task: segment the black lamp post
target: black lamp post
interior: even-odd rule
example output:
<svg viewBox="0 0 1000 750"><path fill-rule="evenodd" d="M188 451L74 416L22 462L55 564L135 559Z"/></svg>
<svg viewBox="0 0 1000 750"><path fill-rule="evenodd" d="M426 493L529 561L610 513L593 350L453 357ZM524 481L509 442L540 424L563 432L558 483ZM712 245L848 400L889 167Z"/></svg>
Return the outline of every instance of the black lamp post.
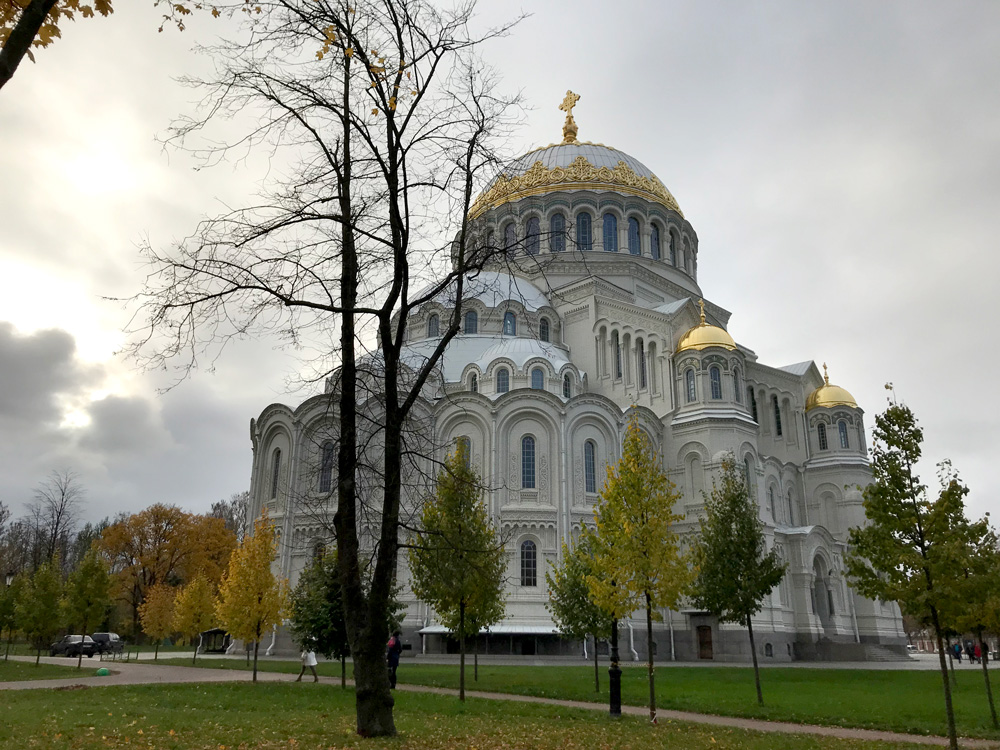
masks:
<svg viewBox="0 0 1000 750"><path fill-rule="evenodd" d="M613 717L621 717L621 670L619 666L618 635L618 620L613 618L612 625L610 647L609 689L610 707L610 715Z"/></svg>

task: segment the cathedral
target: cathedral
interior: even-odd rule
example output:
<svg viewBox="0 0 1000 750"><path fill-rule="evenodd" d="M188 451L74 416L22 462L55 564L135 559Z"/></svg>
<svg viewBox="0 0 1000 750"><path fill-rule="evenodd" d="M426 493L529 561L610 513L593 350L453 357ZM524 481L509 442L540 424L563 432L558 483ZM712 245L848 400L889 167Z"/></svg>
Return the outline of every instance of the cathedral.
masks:
<svg viewBox="0 0 1000 750"><path fill-rule="evenodd" d="M699 237L669 190L641 161L609 146L579 141L572 110L578 96L566 94L563 142L534 150L511 162L474 202L469 215L479 234L516 251L525 259L468 278L461 333L450 342L437 371L420 395L442 455L461 441L487 485L487 508L508 545L506 618L479 635L478 653L513 655L585 655L588 645L562 638L547 609L546 573L559 563L562 547L591 524L608 465L616 463L632 412L662 457L664 470L683 496L674 511L683 514L680 536L696 533L705 498L725 456L732 453L743 467L764 524L768 547L777 549L788 570L753 621L760 661L883 659L905 653L905 639L897 605L863 598L850 587L844 567L849 528L865 522L860 487L871 481L862 411L853 397L811 361L768 365L726 331L731 312L703 294L698 277ZM282 534L277 568L293 584L318 547L330 542L328 530L300 500L311 495L330 496L334 447L315 438L328 401L320 394L295 407L272 403L250 425L254 453L250 514L267 509ZM749 643L743 626L719 623L710 613L682 605L653 624L655 660L750 661ZM405 611L402 640L410 653L448 653L456 644L428 605L414 598L402 553L397 575ZM442 295L410 315L406 354L417 359L437 340L455 302ZM622 659L646 660L646 638L643 612L621 622Z"/></svg>

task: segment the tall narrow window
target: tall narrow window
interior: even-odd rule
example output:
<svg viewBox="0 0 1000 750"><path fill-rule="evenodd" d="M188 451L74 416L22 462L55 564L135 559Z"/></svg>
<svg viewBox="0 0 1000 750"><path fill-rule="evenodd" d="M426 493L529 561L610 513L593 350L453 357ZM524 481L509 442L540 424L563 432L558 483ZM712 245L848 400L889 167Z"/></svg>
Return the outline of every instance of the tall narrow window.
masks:
<svg viewBox="0 0 1000 750"><path fill-rule="evenodd" d="M603 217L603 249L608 252L618 252L618 238L617 217L613 214L609 213L605 213Z"/></svg>
<svg viewBox="0 0 1000 750"><path fill-rule="evenodd" d="M747 456L744 461L744 478L748 493L752 498L751 483L751 479L752 473L750 457Z"/></svg>
<svg viewBox="0 0 1000 750"><path fill-rule="evenodd" d="M461 458L465 468L469 468L471 461L471 439L467 436L459 436L456 441L456 449L458 454Z"/></svg>
<svg viewBox="0 0 1000 750"><path fill-rule="evenodd" d="M566 241L566 224L565 217L560 212L552 216L550 222L550 248L551 252L561 252L565 251Z"/></svg>
<svg viewBox="0 0 1000 750"><path fill-rule="evenodd" d="M570 398L572 394L572 376L568 373L563 376L563 394L564 398Z"/></svg>
<svg viewBox="0 0 1000 750"><path fill-rule="evenodd" d="M532 368L531 375L531 388L537 390L544 390L544 373L541 367Z"/></svg>
<svg viewBox="0 0 1000 750"><path fill-rule="evenodd" d="M504 228L504 249L506 253L512 253L517 244L516 237L516 230L514 222L508 222Z"/></svg>
<svg viewBox="0 0 1000 750"><path fill-rule="evenodd" d="M596 493L596 447L593 441L587 440L584 446L584 461L585 491L588 493Z"/></svg>
<svg viewBox="0 0 1000 750"><path fill-rule="evenodd" d="M539 339L543 342L550 342L550 324L548 319L543 317L539 323Z"/></svg>
<svg viewBox="0 0 1000 750"><path fill-rule="evenodd" d="M739 368L734 366L733 373L734 395L736 403L742 403L743 399L742 393L743 389L742 381Z"/></svg>
<svg viewBox="0 0 1000 750"><path fill-rule="evenodd" d="M838 423L840 446L843 449L849 449L849 444L848 427L846 421L842 420Z"/></svg>
<svg viewBox="0 0 1000 750"><path fill-rule="evenodd" d="M696 392L695 373L693 369L689 369L685 371L686 402L694 402L696 399Z"/></svg>
<svg viewBox="0 0 1000 750"><path fill-rule="evenodd" d="M767 510L772 519L774 518L775 504L775 491L773 486L768 487L768 497Z"/></svg>
<svg viewBox="0 0 1000 750"><path fill-rule="evenodd" d="M470 310L465 313L464 318L464 332L467 334L478 334L478 315L476 311Z"/></svg>
<svg viewBox="0 0 1000 750"><path fill-rule="evenodd" d="M818 441L819 450L828 450L828 440L826 426L824 423L819 423L817 427Z"/></svg>
<svg viewBox="0 0 1000 750"><path fill-rule="evenodd" d="M676 266L677 264L677 240L676 235L672 230L669 234L669 261L671 265Z"/></svg>
<svg viewBox="0 0 1000 750"><path fill-rule="evenodd" d="M469 388L471 392L478 392L478 375L475 373L471 373L469 381Z"/></svg>
<svg viewBox="0 0 1000 750"><path fill-rule="evenodd" d="M517 334L516 317L513 312L508 312L504 314L503 325L503 334L512 336Z"/></svg>
<svg viewBox="0 0 1000 750"><path fill-rule="evenodd" d="M434 314L429 317L427 325L427 336L430 338L439 337L439 332L440 324L438 315Z"/></svg>
<svg viewBox="0 0 1000 750"><path fill-rule="evenodd" d="M521 586L528 587L533 587L537 586L537 549L535 544L532 540L527 540L521 544L520 551L520 572Z"/></svg>
<svg viewBox="0 0 1000 750"><path fill-rule="evenodd" d="M577 214L576 225L576 239L577 249L584 252L588 252L592 250L593 241L592 234L592 220L589 213L584 211Z"/></svg>
<svg viewBox="0 0 1000 750"><path fill-rule="evenodd" d="M638 220L634 218L629 218L628 223L628 247L630 255L641 255L641 246Z"/></svg>
<svg viewBox="0 0 1000 750"><path fill-rule="evenodd" d="M534 489L536 485L535 482L535 440L531 435L522 437L521 446L521 476L523 489Z"/></svg>
<svg viewBox="0 0 1000 750"><path fill-rule="evenodd" d="M508 393L510 388L509 375L509 371L505 368L500 368L497 372L496 378L497 380L497 393Z"/></svg>
<svg viewBox="0 0 1000 750"><path fill-rule="evenodd" d="M622 378L623 373L622 368L622 356L620 340L618 332L616 330L612 335L612 340L615 369L615 377L618 379Z"/></svg>
<svg viewBox="0 0 1000 750"><path fill-rule="evenodd" d="M772 405L774 416L775 436L780 437L783 435L780 405L777 396L772 396Z"/></svg>
<svg viewBox="0 0 1000 750"><path fill-rule="evenodd" d="M322 445L321 454L321 465L319 487L320 493L327 493L331 491L332 487L332 480L333 468L335 460L334 442L328 441Z"/></svg>
<svg viewBox="0 0 1000 750"><path fill-rule="evenodd" d="M271 494L270 495L271 499L275 499L277 497L280 474L281 466L281 449L275 449L272 460Z"/></svg>
<svg viewBox="0 0 1000 750"><path fill-rule="evenodd" d="M637 352L636 357L639 383L639 387L643 389L647 388L647 380L646 357L644 342L640 337L636 342Z"/></svg>
<svg viewBox="0 0 1000 750"><path fill-rule="evenodd" d="M751 413L753 418L755 422L759 423L758 411L757 404L754 392L752 388L748 388L747 392L748 400L749 404L751 408Z"/></svg>
<svg viewBox="0 0 1000 750"><path fill-rule="evenodd" d="M651 227L650 242L651 257L655 260L660 260L661 256L660 233L657 226L654 225Z"/></svg>
<svg viewBox="0 0 1000 750"><path fill-rule="evenodd" d="M535 255L539 254L540 248L540 220L536 217L531 217L527 222L525 238L526 252L530 255Z"/></svg>
<svg viewBox="0 0 1000 750"><path fill-rule="evenodd" d="M718 366L711 366L710 371L711 397L715 400L722 400L722 389L721 372Z"/></svg>

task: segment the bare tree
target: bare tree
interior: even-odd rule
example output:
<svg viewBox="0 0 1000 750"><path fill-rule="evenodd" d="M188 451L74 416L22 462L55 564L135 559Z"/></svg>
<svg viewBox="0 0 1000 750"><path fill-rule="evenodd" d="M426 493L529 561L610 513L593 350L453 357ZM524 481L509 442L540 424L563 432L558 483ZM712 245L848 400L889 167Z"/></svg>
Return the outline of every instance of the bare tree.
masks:
<svg viewBox="0 0 1000 750"><path fill-rule="evenodd" d="M205 221L188 241L171 251L144 249L151 268L139 304L131 352L147 367L177 366L181 378L207 357L211 362L233 338L277 335L301 350L324 348L332 355L312 360L314 378L329 378L328 397L335 434L335 527L340 581L355 672L357 731L366 737L396 734L384 651L400 541L401 503L417 453L429 451L406 438L422 431L422 390L435 379L443 352L460 328L467 278L495 260L494 248L467 223L471 197L499 161L493 146L511 125L511 100L496 95L496 80L474 53L479 41L505 32L509 26L476 36L469 29L474 2L439 11L426 0L278 0L254 5L250 38L212 49L218 69L199 116L175 125L173 143L183 147L221 118L250 119L243 134L196 151L210 163L260 148L270 151L272 187L257 205ZM407 321L422 305L446 297L449 313L435 341L416 352L407 346Z"/></svg>
<svg viewBox="0 0 1000 750"><path fill-rule="evenodd" d="M42 557L38 562L51 561L58 553L65 561L79 518L80 508L86 493L80 482L77 474L67 469L54 470L35 490L32 501L27 505L28 515L35 530L37 541L37 553Z"/></svg>
<svg viewBox="0 0 1000 750"><path fill-rule="evenodd" d="M248 515L250 494L247 490L231 494L228 500L224 499L212 503L209 516L221 519L225 522L226 527L236 535L237 542L241 542L244 538L249 527Z"/></svg>

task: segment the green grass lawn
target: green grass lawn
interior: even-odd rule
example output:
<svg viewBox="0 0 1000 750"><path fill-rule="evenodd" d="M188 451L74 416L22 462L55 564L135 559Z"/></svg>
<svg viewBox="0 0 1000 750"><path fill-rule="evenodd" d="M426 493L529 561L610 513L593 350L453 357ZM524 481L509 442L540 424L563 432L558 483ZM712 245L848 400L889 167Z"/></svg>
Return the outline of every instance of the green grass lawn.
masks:
<svg viewBox="0 0 1000 750"><path fill-rule="evenodd" d="M806 723L889 730L921 734L946 735L941 679L937 671L906 671L770 668L761 671L765 707L756 706L752 669L737 667L716 668L672 667L657 670L657 706L662 708ZM601 665L601 694L594 693L592 667L479 666L479 682L472 681L472 665L467 667L467 689L604 703L607 699L607 669ZM980 669L959 671L953 695L959 734L1000 740L1000 734L992 728ZM458 666L415 663L403 660L398 673L399 682L453 688L458 688ZM622 679L623 704L639 706L648 705L648 679L644 668L626 667ZM299 662L268 660L258 663L259 671L298 673ZM243 660L199 660L198 666L225 669L246 669ZM340 677L340 663L322 662L317 669L321 675ZM169 659L161 662L190 666L190 660ZM1000 671L995 689L1000 694Z"/></svg>
<svg viewBox="0 0 1000 750"><path fill-rule="evenodd" d="M83 674L90 676L94 674L94 669L89 669L91 660L84 658L81 671L76 669L76 660L67 660L66 665L35 664L18 661L5 661L0 658L0 682L73 677Z"/></svg>
<svg viewBox="0 0 1000 750"><path fill-rule="evenodd" d="M274 683L134 686L68 691L37 690L7 693L0 703L0 747L98 749L142 746L178 750L220 750L286 748L391 748L398 750L472 748L479 750L591 750L618 748L640 750L668 748L698 750L739 748L745 750L861 750L871 743L792 735L766 734L666 722L656 726L633 716L614 721L601 713L526 704L472 700L463 705L452 697L397 693L395 715L399 737L390 740L363 740L354 734L354 692L327 685ZM915 749L913 745L879 744L880 749Z"/></svg>

